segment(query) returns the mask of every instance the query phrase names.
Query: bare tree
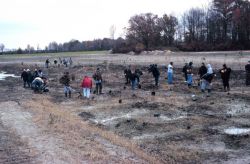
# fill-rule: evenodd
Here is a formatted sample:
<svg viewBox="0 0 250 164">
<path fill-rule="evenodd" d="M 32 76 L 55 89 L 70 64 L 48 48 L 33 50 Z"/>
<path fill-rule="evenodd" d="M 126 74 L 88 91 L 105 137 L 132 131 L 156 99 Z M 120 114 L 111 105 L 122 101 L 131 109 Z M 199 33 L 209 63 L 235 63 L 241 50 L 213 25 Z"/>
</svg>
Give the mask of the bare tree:
<svg viewBox="0 0 250 164">
<path fill-rule="evenodd" d="M 158 44 L 160 40 L 160 29 L 158 25 L 158 16 L 151 13 L 145 13 L 147 14 L 136 15 L 130 18 L 129 23 L 129 27 L 127 33 L 127 38 L 131 40 L 135 40 L 138 43 L 143 43 L 146 48 L 147 49 Z"/>
</svg>

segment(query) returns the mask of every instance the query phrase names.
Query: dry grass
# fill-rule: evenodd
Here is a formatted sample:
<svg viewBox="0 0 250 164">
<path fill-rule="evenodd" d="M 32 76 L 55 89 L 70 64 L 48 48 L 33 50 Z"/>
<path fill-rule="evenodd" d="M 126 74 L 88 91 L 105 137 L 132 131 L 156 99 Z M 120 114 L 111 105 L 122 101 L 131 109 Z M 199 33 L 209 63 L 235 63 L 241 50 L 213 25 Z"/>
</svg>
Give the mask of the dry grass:
<svg viewBox="0 0 250 164">
<path fill-rule="evenodd" d="M 58 135 L 58 137 L 64 140 L 66 150 L 67 149 L 72 151 L 70 151 L 77 159 L 77 156 L 83 156 L 88 159 L 92 161 L 104 161 L 109 160 L 110 156 L 106 153 L 105 149 L 101 143 L 98 143 L 95 139 L 97 135 L 107 140 L 113 144 L 120 146 L 133 153 L 141 159 L 150 163 L 163 163 L 155 157 L 146 153 L 137 147 L 135 143 L 117 135 L 112 132 L 104 130 L 81 120 L 80 117 L 72 115 L 71 113 L 61 109 L 62 107 L 49 101 L 47 97 L 42 95 L 40 95 L 30 101 L 26 102 L 22 104 L 27 110 L 31 110 L 35 115 L 35 120 L 36 124 L 48 130 L 47 133 L 52 133 Z M 170 158 L 168 162 L 172 161 Z"/>
</svg>

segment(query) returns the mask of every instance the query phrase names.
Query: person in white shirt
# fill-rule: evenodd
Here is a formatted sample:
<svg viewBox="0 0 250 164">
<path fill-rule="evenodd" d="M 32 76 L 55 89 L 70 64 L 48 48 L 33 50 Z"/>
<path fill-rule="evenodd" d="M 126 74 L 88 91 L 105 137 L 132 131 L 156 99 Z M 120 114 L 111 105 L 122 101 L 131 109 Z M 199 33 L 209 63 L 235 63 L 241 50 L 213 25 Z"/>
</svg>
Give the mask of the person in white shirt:
<svg viewBox="0 0 250 164">
<path fill-rule="evenodd" d="M 168 72 L 167 70 L 168 74 L 168 84 L 173 84 L 173 62 L 170 62 L 169 66 L 168 64 Z"/>
</svg>

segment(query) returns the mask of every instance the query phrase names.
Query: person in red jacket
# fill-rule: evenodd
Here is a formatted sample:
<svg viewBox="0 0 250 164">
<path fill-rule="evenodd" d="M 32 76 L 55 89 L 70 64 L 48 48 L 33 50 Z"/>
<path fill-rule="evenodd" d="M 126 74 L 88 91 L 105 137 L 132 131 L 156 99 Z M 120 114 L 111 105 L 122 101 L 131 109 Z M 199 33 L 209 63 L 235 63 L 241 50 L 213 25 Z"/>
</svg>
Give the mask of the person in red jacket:
<svg viewBox="0 0 250 164">
<path fill-rule="evenodd" d="M 92 88 L 92 79 L 90 77 L 86 76 L 83 78 L 83 80 L 81 86 L 83 89 L 83 96 L 89 98 L 90 96 L 90 91 Z"/>
</svg>

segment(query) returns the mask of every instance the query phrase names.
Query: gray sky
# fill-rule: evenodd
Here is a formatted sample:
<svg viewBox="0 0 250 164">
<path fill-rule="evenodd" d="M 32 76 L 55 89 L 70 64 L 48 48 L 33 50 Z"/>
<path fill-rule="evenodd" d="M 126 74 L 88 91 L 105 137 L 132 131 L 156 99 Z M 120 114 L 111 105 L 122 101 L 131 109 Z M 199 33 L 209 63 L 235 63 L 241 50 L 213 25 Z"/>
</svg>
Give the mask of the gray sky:
<svg viewBox="0 0 250 164">
<path fill-rule="evenodd" d="M 4 43 L 6 48 L 26 48 L 28 43 L 36 48 L 38 44 L 42 48 L 50 42 L 55 41 L 60 43 L 76 39 L 81 41 L 86 40 L 90 40 L 107 37 L 110 37 L 110 28 L 113 24 L 116 28 L 115 38 L 120 36 L 124 36 L 123 28 L 128 26 L 128 20 L 132 15 L 150 12 L 162 16 L 164 13 L 179 16 L 185 11 L 192 7 L 199 7 L 206 6 L 211 0 L 1 0 L 0 21 L 0 43 Z"/>
</svg>

